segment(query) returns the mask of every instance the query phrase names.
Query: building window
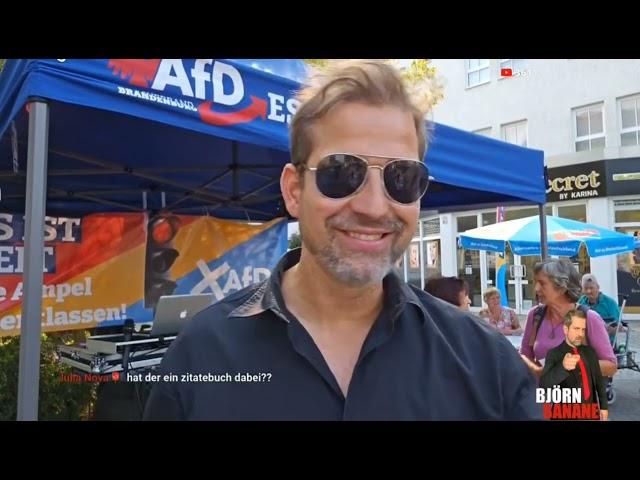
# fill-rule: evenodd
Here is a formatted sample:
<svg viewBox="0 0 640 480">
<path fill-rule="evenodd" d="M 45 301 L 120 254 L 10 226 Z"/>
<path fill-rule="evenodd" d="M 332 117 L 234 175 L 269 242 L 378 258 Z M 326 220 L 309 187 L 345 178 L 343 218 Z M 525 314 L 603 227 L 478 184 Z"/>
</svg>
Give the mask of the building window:
<svg viewBox="0 0 640 480">
<path fill-rule="evenodd" d="M 580 108 L 573 110 L 575 141 L 575 148 L 577 152 L 606 147 L 605 146 L 604 121 L 603 116 L 603 103 Z"/>
<path fill-rule="evenodd" d="M 467 250 L 462 247 L 459 241 L 459 234 L 457 237 L 457 255 L 458 277 L 467 281 L 470 289 L 469 296 L 472 301 L 472 306 L 482 306 L 480 268 L 480 252 L 477 250 Z M 457 223 L 457 230 L 458 234 L 474 228 L 478 228 L 477 214 L 461 216 L 456 217 Z"/>
<path fill-rule="evenodd" d="M 586 222 L 586 204 L 577 204 L 573 205 L 558 205 L 558 212 L 557 216 L 563 218 L 574 220 L 582 222 Z"/>
<path fill-rule="evenodd" d="M 621 146 L 631 146 L 640 144 L 640 95 L 619 100 L 621 127 Z"/>
<path fill-rule="evenodd" d="M 412 241 L 405 253 L 406 273 L 406 281 L 418 288 L 422 289 L 421 271 L 420 266 L 421 262 L 420 253 L 420 241 Z"/>
<path fill-rule="evenodd" d="M 636 200 L 623 200 L 614 202 L 615 216 L 615 230 L 634 237 L 636 248 L 633 252 L 624 253 L 616 256 L 617 262 L 617 273 L 618 295 L 628 296 L 625 311 L 628 314 L 640 314 L 640 201 Z"/>
<path fill-rule="evenodd" d="M 527 147 L 528 143 L 527 134 L 527 120 L 523 121 L 507 124 L 502 126 L 502 139 L 507 142 L 524 147 Z"/>
<path fill-rule="evenodd" d="M 539 211 L 537 207 L 530 207 L 526 208 L 506 208 L 504 220 L 507 221 L 530 217 L 539 215 Z M 547 204 L 545 207 L 545 215 L 552 215 L 552 205 Z"/>
<path fill-rule="evenodd" d="M 512 71 L 521 71 L 525 69 L 526 65 L 526 61 L 523 59 L 501 59 L 499 62 L 499 66 L 500 70 L 505 69 L 512 69 Z"/>
<path fill-rule="evenodd" d="M 490 127 L 485 128 L 476 130 L 473 130 L 472 133 L 484 136 L 491 137 L 492 128 Z"/>
<path fill-rule="evenodd" d="M 423 242 L 424 275 L 424 279 L 428 279 L 441 276 L 440 245 L 440 239 L 427 240 Z"/>
<path fill-rule="evenodd" d="M 495 212 L 488 212 L 482 214 L 482 226 L 485 226 L 497 223 L 497 213 Z"/>
<path fill-rule="evenodd" d="M 563 218 L 574 220 L 581 222 L 586 222 L 587 218 L 586 210 L 586 206 L 585 202 L 580 204 L 566 205 L 557 205 L 557 216 Z M 591 272 L 590 258 L 586 249 L 583 244 L 580 248 L 577 255 L 569 258 L 569 259 L 576 267 L 580 275 L 583 275 Z"/>
<path fill-rule="evenodd" d="M 435 217 L 427 220 L 423 220 L 423 236 L 440 235 L 440 221 L 439 217 Z"/>
<path fill-rule="evenodd" d="M 489 59 L 469 59 L 465 61 L 466 63 L 466 84 L 468 88 L 490 82 L 490 74 Z"/>
<path fill-rule="evenodd" d="M 622 226 L 625 226 L 640 224 L 640 200 L 623 200 L 619 201 L 615 201 L 615 224 L 626 224 Z"/>
</svg>

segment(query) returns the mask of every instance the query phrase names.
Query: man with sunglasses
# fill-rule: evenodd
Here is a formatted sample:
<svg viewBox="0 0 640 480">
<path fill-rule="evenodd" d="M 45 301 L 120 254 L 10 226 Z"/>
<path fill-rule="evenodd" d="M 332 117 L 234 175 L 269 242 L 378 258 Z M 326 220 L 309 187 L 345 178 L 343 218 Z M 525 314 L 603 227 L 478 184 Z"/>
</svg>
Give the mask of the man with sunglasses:
<svg viewBox="0 0 640 480">
<path fill-rule="evenodd" d="M 428 192 L 429 172 L 423 161 L 426 152 L 425 111 L 414 104 L 397 71 L 383 62 L 367 61 L 342 64 L 318 77 L 298 95 L 301 103 L 291 125 L 291 164 L 286 165 L 281 176 L 281 189 L 288 213 L 299 220 L 303 248 L 287 252 L 268 280 L 224 299 L 196 316 L 165 354 L 161 373 L 230 373 L 234 381 L 203 383 L 164 383 L 156 385 L 147 406 L 146 419 L 321 420 L 452 420 L 541 418 L 541 410 L 535 406 L 534 380 L 509 342 L 471 315 L 405 283 L 394 272 L 394 266 L 411 241 L 420 212 L 420 199 Z M 263 380 L 235 381 L 238 373 L 267 376 Z"/>
</svg>

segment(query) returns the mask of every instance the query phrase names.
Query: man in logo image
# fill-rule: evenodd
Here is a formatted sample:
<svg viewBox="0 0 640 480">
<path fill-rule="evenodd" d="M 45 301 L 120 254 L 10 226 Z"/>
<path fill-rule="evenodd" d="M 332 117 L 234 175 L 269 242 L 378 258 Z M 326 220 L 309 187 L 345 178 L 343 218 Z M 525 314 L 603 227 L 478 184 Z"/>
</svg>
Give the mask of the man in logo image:
<svg viewBox="0 0 640 480">
<path fill-rule="evenodd" d="M 429 177 L 424 161 L 426 147 L 425 110 L 415 104 L 396 69 L 377 60 L 343 63 L 317 77 L 299 95 L 301 102 L 291 126 L 291 163 L 283 167 L 281 189 L 288 213 L 299 220 L 303 247 L 286 253 L 268 280 L 233 294 L 198 314 L 173 343 L 163 360 L 162 373 L 268 373 L 255 382 L 197 383 L 180 382 L 156 384 L 146 407 L 145 418 L 155 420 L 429 420 L 524 419 L 541 418 L 540 408 L 535 403 L 535 381 L 513 347 L 502 335 L 478 321 L 476 317 L 403 282 L 393 268 L 410 243 L 420 211 L 420 199 L 427 192 Z"/>
<path fill-rule="evenodd" d="M 582 403 L 598 403 L 600 410 L 600 420 L 608 420 L 608 406 L 605 383 L 601 373 L 598 359 L 594 349 L 586 344 L 586 315 L 582 310 L 576 309 L 568 312 L 564 321 L 565 342 L 550 350 L 547 354 L 543 371 L 540 380 L 540 388 L 550 388 L 557 385 L 563 388 L 581 388 Z"/>
</svg>

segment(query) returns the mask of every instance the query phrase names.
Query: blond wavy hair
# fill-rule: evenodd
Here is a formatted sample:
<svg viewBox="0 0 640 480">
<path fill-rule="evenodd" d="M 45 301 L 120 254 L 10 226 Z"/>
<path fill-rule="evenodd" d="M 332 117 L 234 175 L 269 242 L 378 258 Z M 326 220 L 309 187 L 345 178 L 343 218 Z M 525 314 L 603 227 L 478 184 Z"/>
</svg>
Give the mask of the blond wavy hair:
<svg viewBox="0 0 640 480">
<path fill-rule="evenodd" d="M 307 83 L 297 93 L 297 98 L 300 102 L 290 128 L 291 155 L 293 163 L 300 172 L 304 169 L 312 149 L 311 126 L 318 120 L 328 113 L 335 105 L 346 102 L 355 102 L 378 106 L 389 105 L 398 107 L 411 113 L 417 134 L 419 158 L 423 159 L 428 145 L 428 131 L 426 127 L 426 115 L 437 100 L 437 94 L 424 83 L 410 83 L 403 78 L 397 68 L 380 60 L 331 61 L 326 67 L 313 69 Z"/>
</svg>

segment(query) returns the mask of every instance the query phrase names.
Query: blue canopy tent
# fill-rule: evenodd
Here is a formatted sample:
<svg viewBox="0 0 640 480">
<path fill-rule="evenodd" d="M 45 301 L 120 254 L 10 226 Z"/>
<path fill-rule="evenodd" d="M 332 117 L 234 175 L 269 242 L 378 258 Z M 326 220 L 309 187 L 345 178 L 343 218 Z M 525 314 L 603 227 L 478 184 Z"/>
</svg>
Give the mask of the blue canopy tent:
<svg viewBox="0 0 640 480">
<path fill-rule="evenodd" d="M 297 106 L 293 94 L 300 83 L 277 73 L 278 62 L 242 60 L 145 59 L 41 60 L 8 60 L 0 79 L 0 181 L 2 210 L 26 214 L 24 292 L 18 412 L 18 419 L 37 419 L 44 215 L 79 214 L 100 211 L 168 209 L 175 212 L 197 214 L 208 213 L 218 217 L 261 221 L 285 215 L 279 189 L 279 176 L 283 165 L 289 160 L 287 125 Z M 545 202 L 543 154 L 438 124 L 435 125 L 426 159 L 434 180 L 422 203 L 422 209 L 458 209 L 469 206 Z M 283 74 L 300 79 L 300 63 Z"/>
<path fill-rule="evenodd" d="M 202 213 L 207 210 L 219 217 L 265 220 L 284 214 L 278 203 L 279 195 L 278 177 L 282 166 L 288 159 L 288 142 L 286 124 L 286 104 L 297 84 L 293 81 L 229 62 L 200 66 L 198 81 L 186 76 L 197 70 L 197 62 L 138 60 L 114 60 L 54 61 L 8 61 L 0 88 L 0 128 L 3 133 L 2 158 L 9 160 L 17 157 L 17 174 L 8 160 L 3 173 L 3 209 L 21 211 L 24 201 L 24 168 L 27 156 L 28 118 L 25 105 L 29 98 L 40 97 L 49 100 L 48 198 L 46 211 L 55 213 L 158 209 L 163 206 L 184 213 Z"/>
<path fill-rule="evenodd" d="M 155 209 L 165 207 L 183 213 L 209 213 L 222 218 L 266 220 L 285 213 L 280 202 L 278 179 L 283 164 L 289 160 L 287 121 L 296 108 L 292 93 L 300 83 L 272 73 L 274 62 L 224 60 L 209 64 L 192 60 L 157 60 L 104 60 L 8 60 L 0 84 L 0 117 L 2 198 L 2 210 L 21 212 L 24 208 L 28 129 L 27 100 L 38 97 L 49 100 L 47 211 L 53 214 Z M 465 206 L 544 202 L 542 153 L 435 123 L 426 159 L 434 180 L 422 203 L 422 209 L 453 209 Z M 299 77 L 302 69 L 286 68 L 284 74 Z"/>
</svg>

